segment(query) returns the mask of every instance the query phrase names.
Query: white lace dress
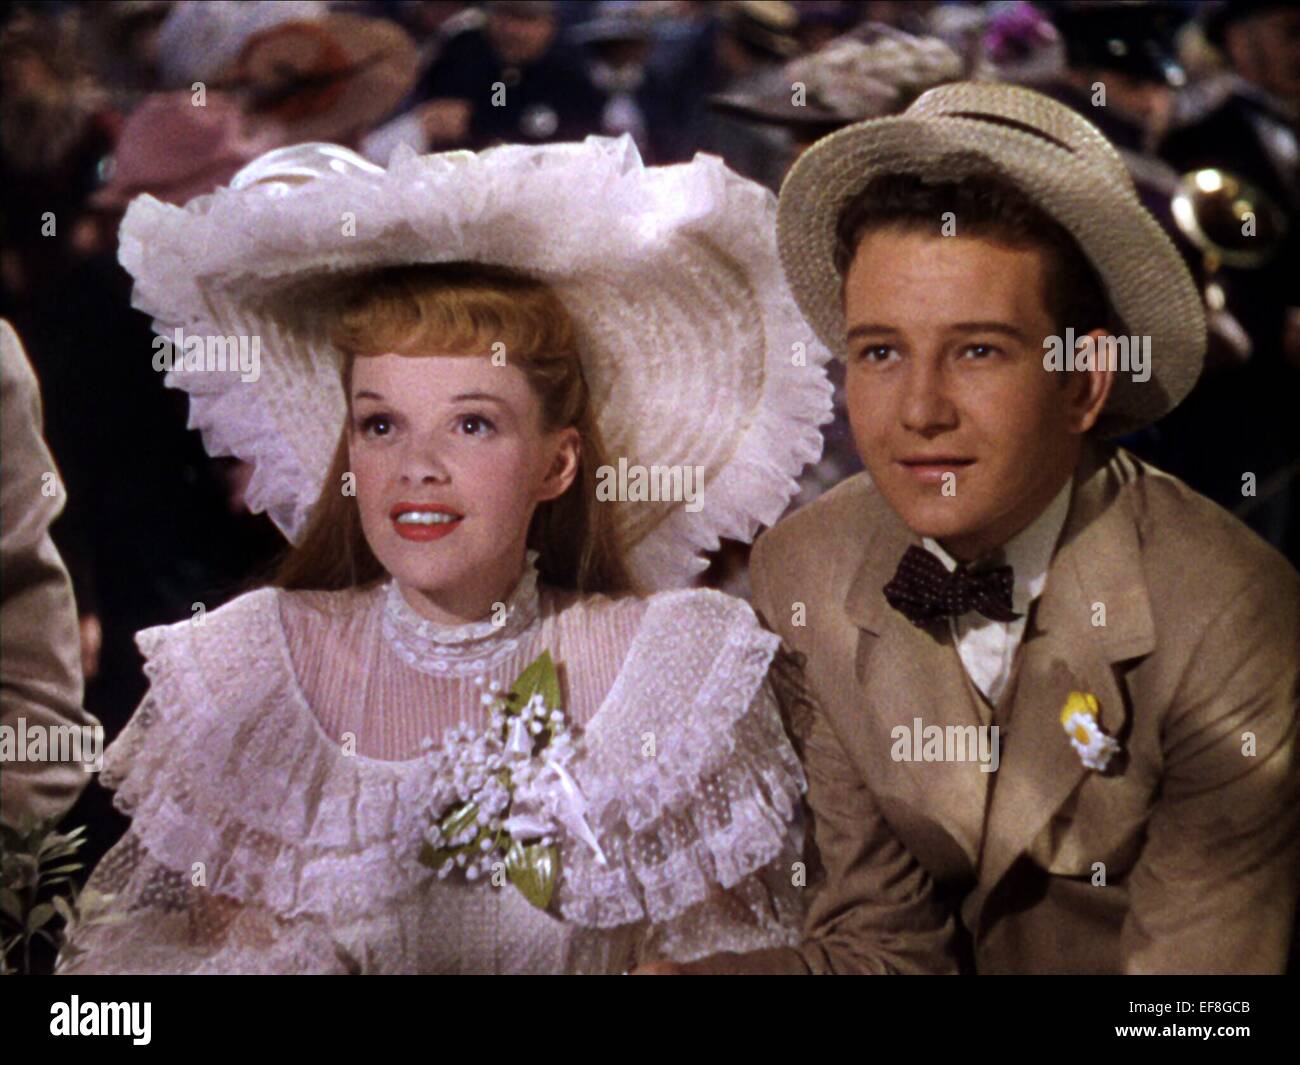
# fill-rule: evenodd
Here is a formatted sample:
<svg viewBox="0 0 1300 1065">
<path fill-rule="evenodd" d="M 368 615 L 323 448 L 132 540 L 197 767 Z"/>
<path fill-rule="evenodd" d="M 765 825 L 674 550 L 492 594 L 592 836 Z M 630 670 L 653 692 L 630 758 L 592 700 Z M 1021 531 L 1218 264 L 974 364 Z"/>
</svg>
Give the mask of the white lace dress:
<svg viewBox="0 0 1300 1065">
<path fill-rule="evenodd" d="M 253 591 L 199 619 L 143 630 L 137 637 L 152 685 L 130 724 L 106 753 L 102 778 L 133 825 L 93 872 L 89 886 L 114 894 L 114 922 L 75 931 L 61 955 L 57 972 L 486 973 L 621 972 L 642 961 L 795 944 L 801 914 L 791 871 L 800 854 L 802 772 L 782 729 L 767 673 L 778 639 L 762 630 L 746 604 L 711 591 L 687 590 L 636 598 L 583 597 L 538 585 L 531 566 L 508 603 L 504 623 L 442 628 L 416 615 L 391 581 L 344 592 Z M 486 726 L 482 680 L 509 685 L 546 648 L 555 660 L 577 744 L 570 766 L 601 853 L 568 833 L 559 837 L 560 875 L 547 911 L 535 908 L 512 884 L 437 875 L 418 861 L 436 782 L 421 740 L 439 741 L 448 728 Z"/>
</svg>

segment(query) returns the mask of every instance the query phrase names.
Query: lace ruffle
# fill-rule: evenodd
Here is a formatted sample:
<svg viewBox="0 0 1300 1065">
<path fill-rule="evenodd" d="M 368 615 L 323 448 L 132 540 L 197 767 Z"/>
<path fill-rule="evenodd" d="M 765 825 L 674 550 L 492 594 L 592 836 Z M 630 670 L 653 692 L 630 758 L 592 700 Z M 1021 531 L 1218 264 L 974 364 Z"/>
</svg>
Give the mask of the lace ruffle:
<svg viewBox="0 0 1300 1065">
<path fill-rule="evenodd" d="M 333 917 L 402 895 L 429 874 L 416 860 L 419 836 L 412 830 L 414 813 L 425 806 L 432 783 L 416 771 L 417 762 L 391 763 L 347 755 L 325 735 L 305 707 L 288 659 L 274 589 L 259 589 L 208 614 L 202 623 L 186 622 L 143 630 L 135 639 L 146 660 L 150 691 L 122 735 L 106 752 L 102 783 L 116 790 L 115 805 L 133 818 L 133 830 L 155 859 L 172 870 L 191 871 L 200 861 L 210 891 L 242 901 L 257 901 L 281 915 L 318 914 Z"/>
<path fill-rule="evenodd" d="M 425 771 L 424 759 L 391 763 L 344 754 L 317 725 L 294 676 L 279 615 L 277 589 L 252 591 L 197 621 L 146 629 L 137 635 L 151 687 L 138 712 L 106 754 L 102 782 L 117 790 L 115 804 L 134 819 L 132 830 L 155 862 L 188 876 L 200 862 L 210 892 L 259 904 L 285 919 L 309 914 L 344 923 L 402 902 L 430 885 L 435 875 L 418 863 L 422 827 L 440 784 Z M 778 638 L 761 630 L 747 605 L 714 592 L 684 591 L 653 596 L 622 673 L 585 735 L 581 754 L 572 766 L 610 865 L 601 866 L 583 842 L 565 838 L 555 908 L 569 922 L 599 928 L 672 918 L 773 862 L 789 838 L 804 775 L 785 737 L 765 676 Z"/>
<path fill-rule="evenodd" d="M 477 673 L 485 670 L 517 649 L 521 638 L 539 618 L 537 552 L 530 549 L 526 554 L 524 573 L 505 605 L 504 620 L 499 624 L 491 619 L 457 626 L 439 625 L 421 616 L 407 603 L 395 581 L 390 581 L 385 594 L 383 624 L 383 635 L 401 658 L 414 668 L 433 675 Z"/>
<path fill-rule="evenodd" d="M 775 860 L 790 837 L 796 806 L 805 785 L 802 769 L 785 736 L 773 696 L 764 679 L 779 639 L 761 629 L 747 604 L 718 593 L 694 590 L 653 596 L 633 652 L 604 711 L 587 732 L 585 754 L 574 770 L 582 781 L 593 823 L 611 862 L 602 867 L 588 849 L 566 842 L 559 908 L 569 921 L 604 927 L 642 919 L 657 923 L 673 918 L 708 898 L 718 885 L 729 889 Z"/>
</svg>

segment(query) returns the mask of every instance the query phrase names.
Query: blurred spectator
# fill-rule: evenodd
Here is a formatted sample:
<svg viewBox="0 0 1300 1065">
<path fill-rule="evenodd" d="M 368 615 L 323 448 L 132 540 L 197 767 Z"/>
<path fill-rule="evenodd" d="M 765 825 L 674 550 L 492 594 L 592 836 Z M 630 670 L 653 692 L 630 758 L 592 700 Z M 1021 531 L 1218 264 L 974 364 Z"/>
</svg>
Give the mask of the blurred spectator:
<svg viewBox="0 0 1300 1065">
<path fill-rule="evenodd" d="M 633 137 L 644 159 L 655 163 L 654 150 L 650 142 L 648 113 L 653 113 L 653 97 L 660 89 L 649 80 L 648 62 L 654 43 L 653 8 L 636 0 L 614 0 L 599 5 L 596 17 L 571 31 L 571 38 L 585 49 L 588 57 L 588 73 L 594 86 L 604 95 L 599 132 L 613 137 L 625 133 Z"/>
<path fill-rule="evenodd" d="M 86 5 L 84 50 L 115 109 L 125 113 L 135 106 L 144 95 L 155 90 L 159 82 L 158 40 L 161 27 L 172 6 L 170 0 L 123 0 Z"/>
<path fill-rule="evenodd" d="M 792 145 L 787 164 L 792 164 L 799 153 L 819 139 L 854 122 L 901 112 L 926 89 L 963 77 L 963 64 L 957 53 L 935 36 L 916 37 L 883 24 L 869 23 L 846 35 L 829 41 L 820 51 L 797 58 L 784 65 L 776 91 L 761 93 L 720 93 L 711 98 L 712 107 L 756 123 L 790 130 Z"/>
<path fill-rule="evenodd" d="M 484 24 L 464 30 L 447 41 L 416 92 L 431 149 L 459 146 L 479 148 L 502 142 L 525 143 L 578 140 L 600 129 L 603 98 L 587 75 L 581 55 L 561 40 L 555 3 L 541 1 L 498 0 L 487 5 Z"/>
<path fill-rule="evenodd" d="M 651 139 L 658 159 L 665 161 L 689 160 L 698 150 L 718 154 L 738 173 L 776 189 L 783 173 L 787 142 L 781 132 L 757 126 L 711 107 L 710 98 L 716 94 L 759 95 L 791 89 L 783 82 L 782 63 L 797 54 L 797 11 L 793 4 L 763 0 L 736 0 L 711 6 L 691 24 L 688 32 L 664 39 L 651 59 L 652 75 L 665 92 L 652 111 Z"/>
<path fill-rule="evenodd" d="M 986 8 L 947 6 L 937 9 L 934 19 L 937 32 L 958 51 L 977 78 L 1021 84 L 1037 89 L 1043 84 L 1061 80 L 1066 69 L 1066 46 L 1044 7 L 1025 0 L 989 4 Z"/>
<path fill-rule="evenodd" d="M 220 74 L 215 85 L 238 94 L 250 119 L 259 126 L 269 125 L 277 128 L 283 144 L 322 141 L 353 147 L 404 100 L 417 79 L 418 56 L 413 40 L 391 20 L 331 12 L 316 17 L 286 21 L 261 30 L 244 40 L 234 60 Z"/>
<path fill-rule="evenodd" d="M 861 18 L 872 23 L 887 25 L 914 35 L 924 35 L 930 32 L 932 18 L 936 11 L 947 5 L 936 3 L 929 0 L 866 0 L 861 5 Z"/>
<path fill-rule="evenodd" d="M 192 92 L 186 90 L 150 95 L 127 117 L 106 172 L 108 182 L 90 197 L 92 207 L 121 213 L 135 196 L 146 192 L 167 202 L 182 206 L 194 197 L 211 192 L 259 154 L 283 143 L 281 128 L 264 126 L 255 134 L 235 99 L 216 91 L 207 95 L 203 106 L 195 106 Z"/>
<path fill-rule="evenodd" d="M 799 0 L 795 5 L 798 19 L 795 31 L 799 53 L 815 53 L 831 41 L 852 29 L 862 19 L 861 4 L 847 0 Z"/>
<path fill-rule="evenodd" d="M 235 63 L 246 42 L 259 33 L 284 23 L 320 18 L 328 12 L 328 5 L 320 0 L 178 0 L 160 27 L 157 40 L 160 89 L 192 89 L 196 81 L 209 86 Z"/>
<path fill-rule="evenodd" d="M 1208 374 L 1182 407 L 1156 429 L 1167 437 L 1184 436 L 1188 452 L 1165 462 L 1218 501 L 1234 509 L 1294 559 L 1300 559 L 1300 498 L 1296 489 L 1300 452 L 1300 425 L 1294 415 L 1300 395 L 1300 347 L 1294 326 L 1300 311 L 1300 205 L 1300 10 L 1290 3 L 1240 1 L 1212 7 L 1204 24 L 1207 38 L 1223 55 L 1228 69 L 1199 88 L 1194 104 L 1162 141 L 1160 154 L 1182 171 L 1219 167 L 1257 187 L 1281 212 L 1286 230 L 1281 245 L 1265 263 L 1249 268 L 1221 265 L 1214 278 L 1250 340 L 1247 363 Z M 1242 497 L 1242 477 L 1252 472 L 1258 482 L 1257 495 Z"/>
<path fill-rule="evenodd" d="M 466 0 L 403 0 L 395 3 L 378 3 L 367 6 L 367 14 L 392 18 L 416 41 L 419 56 L 418 73 L 421 78 L 440 55 L 447 40 L 463 30 L 482 24 L 482 12 Z"/>
<path fill-rule="evenodd" d="M 1073 1 L 1038 5 L 1053 22 L 1066 47 L 1066 67 L 1055 80 L 1035 87 L 1076 110 L 1093 122 L 1118 148 L 1134 153 L 1150 153 L 1166 126 L 1176 90 L 1185 85 L 1185 74 L 1175 55 L 1175 36 L 1188 14 L 1182 4 L 1157 0 L 1136 4 L 1096 0 Z"/>
<path fill-rule="evenodd" d="M 71 17 L 52 17 L 23 11 L 0 30 L 0 183 L 5 190 L 0 212 L 0 287 L 0 314 L 13 320 L 20 333 L 32 340 L 42 304 L 55 299 L 71 262 L 106 246 L 106 238 L 84 214 L 85 200 L 100 179 L 101 167 L 112 149 L 120 118 L 110 107 L 108 98 L 79 58 L 76 21 Z"/>
</svg>

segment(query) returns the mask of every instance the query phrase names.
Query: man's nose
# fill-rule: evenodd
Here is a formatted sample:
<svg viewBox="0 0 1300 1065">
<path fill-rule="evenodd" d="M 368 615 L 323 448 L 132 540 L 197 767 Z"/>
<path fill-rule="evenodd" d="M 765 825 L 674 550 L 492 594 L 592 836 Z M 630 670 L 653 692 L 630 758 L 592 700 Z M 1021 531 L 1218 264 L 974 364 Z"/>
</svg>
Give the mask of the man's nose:
<svg viewBox="0 0 1300 1065">
<path fill-rule="evenodd" d="M 923 434 L 932 434 L 953 428 L 957 423 L 956 408 L 949 395 L 949 383 L 939 359 L 915 358 L 906 367 L 900 406 L 900 421 L 907 430 Z"/>
</svg>

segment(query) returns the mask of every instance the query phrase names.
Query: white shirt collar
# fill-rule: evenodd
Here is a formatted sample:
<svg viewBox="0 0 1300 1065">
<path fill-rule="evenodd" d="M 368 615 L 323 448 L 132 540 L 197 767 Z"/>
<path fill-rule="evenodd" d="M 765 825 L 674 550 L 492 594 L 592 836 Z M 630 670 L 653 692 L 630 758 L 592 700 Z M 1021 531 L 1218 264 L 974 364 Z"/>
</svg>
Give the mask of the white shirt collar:
<svg viewBox="0 0 1300 1065">
<path fill-rule="evenodd" d="M 1074 478 L 1069 478 L 1053 499 L 1033 521 L 1004 545 L 1000 552 L 1001 561 L 1012 566 L 1014 577 L 1012 609 L 1022 615 L 1031 603 L 1042 594 L 1051 561 L 1068 513 Z M 923 546 L 938 558 L 951 573 L 959 563 L 936 541 L 927 537 L 922 539 Z"/>
</svg>

